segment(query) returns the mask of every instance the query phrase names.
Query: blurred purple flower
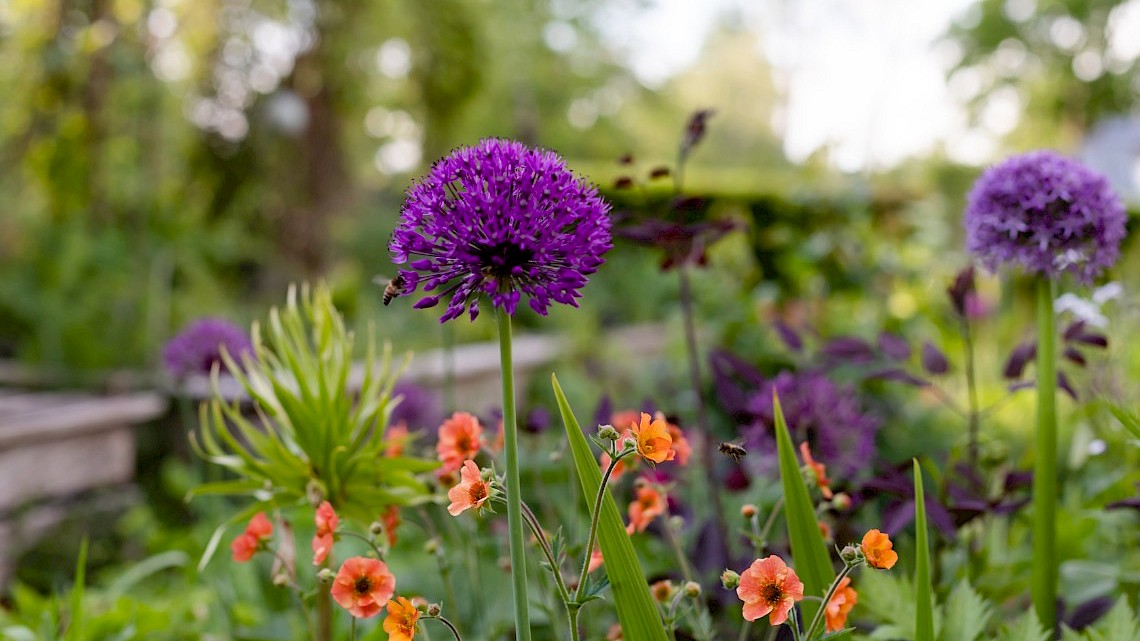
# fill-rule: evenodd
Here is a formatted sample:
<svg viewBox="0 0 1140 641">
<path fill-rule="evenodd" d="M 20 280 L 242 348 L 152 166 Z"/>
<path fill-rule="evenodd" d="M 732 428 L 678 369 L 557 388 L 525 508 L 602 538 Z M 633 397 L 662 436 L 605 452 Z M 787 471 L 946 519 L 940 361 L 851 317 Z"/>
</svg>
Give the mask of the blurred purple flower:
<svg viewBox="0 0 1140 641">
<path fill-rule="evenodd" d="M 819 351 L 819 355 L 826 362 L 868 363 L 875 360 L 875 352 L 871 345 L 862 339 L 851 336 L 839 336 L 826 343 Z"/>
<path fill-rule="evenodd" d="M 1067 271 L 1088 284 L 1118 259 L 1120 242 L 1125 235 L 1126 210 L 1104 177 L 1076 161 L 1048 151 L 1039 151 L 1013 157 L 985 171 L 970 192 L 964 218 L 968 250 L 979 257 L 985 266 L 993 272 L 1004 263 L 1017 263 L 1028 272 L 1054 278 Z"/>
<path fill-rule="evenodd" d="M 166 370 L 174 377 L 178 378 L 195 374 L 208 375 L 215 363 L 222 364 L 221 348 L 225 348 L 229 355 L 240 364 L 245 355 L 252 355 L 253 351 L 249 336 L 243 329 L 226 320 L 218 318 L 202 318 L 191 323 L 165 345 L 163 352 L 163 359 Z"/>
<path fill-rule="evenodd" d="M 970 299 L 975 293 L 975 271 L 973 266 L 969 266 L 958 273 L 950 287 L 946 290 L 955 311 L 962 318 L 969 317 L 969 312 L 968 307 Z"/>
<path fill-rule="evenodd" d="M 761 459 L 775 451 L 774 430 L 773 392 L 777 392 L 793 442 L 809 442 L 817 460 L 825 464 L 833 477 L 851 477 L 861 470 L 869 469 L 875 455 L 875 437 L 881 423 L 879 418 L 863 411 L 853 389 L 837 385 L 821 372 L 809 370 L 795 373 L 784 371 L 772 379 L 766 380 L 750 395 L 746 408 L 752 420 L 742 431 L 750 452 L 748 460 Z"/>
<path fill-rule="evenodd" d="M 929 373 L 935 375 L 939 375 L 944 374 L 949 371 L 949 363 L 944 353 L 928 341 L 923 343 L 921 354 L 921 362 L 924 369 Z"/>
<path fill-rule="evenodd" d="M 434 432 L 444 420 L 443 409 L 438 396 L 434 391 L 408 380 L 402 380 L 393 385 L 392 398 L 399 396 L 402 398 L 392 411 L 389 422 L 393 425 L 403 421 L 408 429 Z"/>
<path fill-rule="evenodd" d="M 879 350 L 886 358 L 893 360 L 905 360 L 909 358 L 911 353 L 911 349 L 905 338 L 896 334 L 888 332 L 881 332 L 878 337 L 877 341 Z"/>
<path fill-rule="evenodd" d="M 638 244 L 659 248 L 664 252 L 661 265 L 662 271 L 688 264 L 702 266 L 708 262 L 706 248 L 738 227 L 732 220 L 720 220 L 680 223 L 654 219 L 648 219 L 641 222 L 622 227 L 617 231 L 617 235 Z"/>
<path fill-rule="evenodd" d="M 474 147 L 462 147 L 435 163 L 426 177 L 408 189 L 406 199 L 389 246 L 394 262 L 411 268 L 399 270 L 406 283 L 404 293 L 410 293 L 422 286 L 425 292 L 439 291 L 417 301 L 415 308 L 428 308 L 451 296 L 440 322 L 451 320 L 467 311 L 473 320 L 479 313 L 479 294 L 487 294 L 493 306 L 513 315 L 524 293 L 535 312 L 546 316 L 551 301 L 576 306 L 580 289 L 604 261 L 603 256 L 611 247 L 609 207 L 594 188 L 568 170 L 563 159 L 553 152 L 529 148 L 514 141 L 487 138 Z"/>
</svg>

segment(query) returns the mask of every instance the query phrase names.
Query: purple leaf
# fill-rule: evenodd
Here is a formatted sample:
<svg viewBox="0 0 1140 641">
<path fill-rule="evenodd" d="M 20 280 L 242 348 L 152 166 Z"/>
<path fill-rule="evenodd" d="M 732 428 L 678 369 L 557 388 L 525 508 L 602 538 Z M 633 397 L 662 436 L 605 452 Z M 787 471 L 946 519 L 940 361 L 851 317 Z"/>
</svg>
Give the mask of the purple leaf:
<svg viewBox="0 0 1140 641">
<path fill-rule="evenodd" d="M 921 362 L 924 369 L 929 373 L 935 375 L 939 375 L 944 374 L 949 371 L 949 363 L 945 355 L 936 347 L 931 342 L 927 341 L 923 345 L 921 355 Z"/>
<path fill-rule="evenodd" d="M 1017 379 L 1021 377 L 1027 364 L 1036 357 L 1036 340 L 1030 339 L 1019 344 L 1011 353 L 1003 370 L 1003 377 L 1010 380 Z"/>
<path fill-rule="evenodd" d="M 856 337 L 848 336 L 840 336 L 830 341 L 820 349 L 820 353 L 826 360 L 851 362 L 856 363 L 870 362 L 875 360 L 874 350 L 869 343 Z"/>
<path fill-rule="evenodd" d="M 1076 390 L 1071 384 L 1067 376 L 1062 372 L 1058 371 L 1056 379 L 1057 386 L 1068 394 L 1074 401 L 1078 401 L 1078 396 Z"/>
<path fill-rule="evenodd" d="M 918 387 L 924 387 L 930 385 L 930 382 L 926 380 L 913 375 L 900 368 L 891 368 L 877 371 L 866 376 L 866 380 L 879 380 L 897 382 L 912 385 Z"/>
<path fill-rule="evenodd" d="M 975 284 L 975 271 L 972 265 L 958 272 L 953 282 L 947 290 L 948 295 L 955 311 L 960 317 L 967 317 L 969 299 L 974 292 Z"/>
<path fill-rule="evenodd" d="M 899 335 L 887 332 L 881 332 L 878 337 L 878 348 L 883 355 L 892 360 L 905 360 L 909 358 L 911 353 L 911 348 L 905 339 Z"/>
<path fill-rule="evenodd" d="M 1086 367 L 1087 362 L 1083 355 L 1076 349 L 1072 347 L 1066 347 L 1063 351 L 1063 356 L 1070 361 L 1081 367 Z"/>
<path fill-rule="evenodd" d="M 778 320 L 774 323 L 774 328 L 782 341 L 791 350 L 798 353 L 802 351 L 803 347 L 803 343 L 798 333 L 782 321 Z"/>
</svg>

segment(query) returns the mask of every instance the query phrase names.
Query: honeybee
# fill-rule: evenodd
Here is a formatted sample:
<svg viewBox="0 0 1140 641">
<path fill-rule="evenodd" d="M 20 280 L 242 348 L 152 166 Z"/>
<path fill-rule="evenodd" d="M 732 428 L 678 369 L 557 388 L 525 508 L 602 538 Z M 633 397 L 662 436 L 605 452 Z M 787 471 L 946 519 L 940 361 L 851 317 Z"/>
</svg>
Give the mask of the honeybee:
<svg viewBox="0 0 1140 641">
<path fill-rule="evenodd" d="M 382 301 L 385 306 L 389 305 L 393 299 L 401 295 L 406 284 L 403 275 L 398 273 L 394 278 L 388 279 L 382 276 L 377 276 L 372 281 L 377 284 L 383 284 L 387 280 L 384 291 Z"/>
<path fill-rule="evenodd" d="M 732 458 L 738 462 L 747 455 L 746 449 L 740 444 L 729 442 L 721 442 L 718 447 L 719 452 L 724 455 Z"/>
</svg>

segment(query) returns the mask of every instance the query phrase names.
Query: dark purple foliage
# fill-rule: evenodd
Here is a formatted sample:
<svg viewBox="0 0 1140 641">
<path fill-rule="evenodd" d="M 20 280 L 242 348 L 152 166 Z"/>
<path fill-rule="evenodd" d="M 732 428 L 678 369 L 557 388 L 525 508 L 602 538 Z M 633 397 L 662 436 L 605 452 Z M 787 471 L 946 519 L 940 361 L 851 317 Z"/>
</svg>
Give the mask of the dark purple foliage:
<svg viewBox="0 0 1140 641">
<path fill-rule="evenodd" d="M 888 332 L 881 332 L 878 337 L 877 341 L 879 350 L 885 357 L 891 360 L 905 360 L 909 358 L 911 354 L 911 349 L 905 338 L 896 334 Z"/>
<path fill-rule="evenodd" d="M 972 265 L 960 271 L 956 276 L 955 279 L 947 291 L 953 307 L 959 317 L 966 318 L 969 314 L 970 299 L 974 297 L 975 289 L 975 271 Z"/>
<path fill-rule="evenodd" d="M 641 222 L 623 227 L 617 231 L 617 235 L 638 244 L 658 248 L 664 251 L 661 267 L 663 271 L 683 265 L 704 265 L 707 261 L 706 248 L 737 227 L 735 222 L 728 220 L 702 221 L 691 223 L 679 223 L 656 219 L 648 219 Z"/>
<path fill-rule="evenodd" d="M 921 352 L 921 362 L 924 369 L 929 373 L 935 375 L 946 374 L 949 370 L 949 363 L 944 353 L 928 341 L 923 344 Z"/>
<path fill-rule="evenodd" d="M 968 248 L 992 272 L 1005 263 L 1018 264 L 1028 272 L 1054 278 L 1066 271 L 1089 283 L 1116 262 L 1125 232 L 1126 213 L 1122 204 L 1105 177 L 1076 161 L 1048 151 L 1039 151 L 1013 157 L 986 170 L 970 192 L 964 218 Z"/>
<path fill-rule="evenodd" d="M 522 426 L 525 431 L 535 434 L 541 434 L 548 430 L 551 424 L 552 420 L 550 412 L 542 406 L 536 406 L 528 411 Z"/>
<path fill-rule="evenodd" d="M 691 151 L 703 138 L 706 131 L 708 119 L 715 114 L 715 110 L 711 109 L 703 109 L 697 111 L 692 114 L 686 126 L 680 149 L 680 156 L 684 159 Z"/>
<path fill-rule="evenodd" d="M 245 355 L 252 355 L 253 351 L 250 339 L 245 331 L 227 320 L 216 318 L 204 318 L 192 322 L 166 344 L 163 353 L 163 362 L 170 375 L 177 378 L 195 374 L 208 375 L 214 365 L 222 363 L 221 354 L 222 347 L 240 364 Z"/>
<path fill-rule="evenodd" d="M 762 464 L 770 464 L 775 445 L 773 433 L 774 427 L 773 392 L 777 392 L 793 442 L 810 442 L 815 458 L 826 465 L 832 478 L 854 477 L 859 471 L 868 469 L 875 455 L 874 440 L 882 420 L 863 410 L 853 389 L 837 385 L 819 371 L 785 372 L 765 381 L 750 394 L 745 409 L 751 421 L 741 429 L 750 452 L 749 461 L 756 460 Z"/>
<path fill-rule="evenodd" d="M 851 336 L 840 336 L 829 341 L 819 350 L 819 354 L 825 361 L 855 363 L 867 363 L 875 360 L 875 352 L 871 345 L 862 339 Z"/>
<path fill-rule="evenodd" d="M 781 340 L 789 349 L 797 353 L 802 351 L 803 347 L 803 342 L 798 333 L 782 321 L 777 320 L 773 326 Z"/>
<path fill-rule="evenodd" d="M 1012 381 L 1021 377 L 1027 364 L 1036 358 L 1036 350 L 1037 344 L 1035 339 L 1030 339 L 1019 344 L 1011 353 L 1003 370 L 1003 377 Z"/>
<path fill-rule="evenodd" d="M 530 148 L 513 141 L 487 138 L 474 147 L 462 147 L 435 163 L 426 177 L 408 189 L 398 225 L 388 246 L 396 263 L 410 267 L 399 271 L 406 281 L 405 294 L 422 287 L 425 292 L 439 292 L 420 299 L 415 308 L 433 307 L 446 297 L 451 297 L 440 322 L 455 319 L 467 310 L 472 320 L 479 314 L 479 294 L 487 295 L 495 307 L 513 315 L 524 293 L 532 310 L 546 316 L 551 301 L 576 306 L 581 288 L 604 261 L 603 256 L 611 247 L 609 207 L 598 195 L 596 189 L 570 172 L 561 158 L 553 152 Z"/>
<path fill-rule="evenodd" d="M 1072 347 L 1066 347 L 1062 353 L 1063 357 L 1075 364 L 1081 367 L 1085 367 L 1087 365 L 1087 361 L 1083 355 L 1076 349 Z"/>
<path fill-rule="evenodd" d="M 877 380 L 897 382 L 920 387 L 924 387 L 930 385 L 930 381 L 918 377 L 900 368 L 888 368 L 874 371 L 866 376 L 864 380 Z"/>
</svg>

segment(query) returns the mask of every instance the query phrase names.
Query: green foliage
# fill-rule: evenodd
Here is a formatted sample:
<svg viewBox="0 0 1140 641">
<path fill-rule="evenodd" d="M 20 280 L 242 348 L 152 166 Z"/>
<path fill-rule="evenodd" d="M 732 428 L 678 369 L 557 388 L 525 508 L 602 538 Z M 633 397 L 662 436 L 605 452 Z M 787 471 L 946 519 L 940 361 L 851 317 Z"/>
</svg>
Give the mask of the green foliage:
<svg viewBox="0 0 1140 641">
<path fill-rule="evenodd" d="M 942 626 L 939 637 L 939 641 L 974 641 L 981 638 L 993 613 L 993 607 L 973 589 L 967 581 L 961 580 L 952 590 L 943 608 L 941 620 Z"/>
<path fill-rule="evenodd" d="M 915 501 L 916 549 L 915 572 L 916 605 L 915 632 L 915 641 L 934 641 L 933 603 L 934 599 L 931 581 L 931 565 L 924 491 L 921 467 L 916 459 L 913 459 L 913 466 Z"/>
<path fill-rule="evenodd" d="M 385 457 L 384 430 L 392 407 L 391 390 L 395 380 L 388 345 L 378 357 L 374 337 L 369 334 L 362 371 L 354 375 L 353 358 L 354 335 L 347 331 L 326 287 L 320 286 L 313 292 L 291 288 L 285 310 L 272 309 L 264 334 L 256 324 L 253 331 L 254 357 L 247 356 L 239 366 L 229 354 L 223 356 L 228 369 L 254 403 L 258 421 L 252 422 L 237 401 L 226 402 L 218 386 L 219 371 L 214 372 L 215 399 L 202 409 L 201 429 L 192 442 L 202 457 L 233 472 L 238 479 L 202 485 L 190 494 L 250 495 L 261 508 L 308 504 L 317 495 L 330 501 L 338 513 L 363 523 L 371 522 L 386 505 L 412 505 L 427 499 L 427 489 L 414 475 L 434 468 L 436 463 L 407 457 Z M 353 391 L 357 374 L 360 378 L 358 391 Z"/>
<path fill-rule="evenodd" d="M 1085 633 L 1088 641 L 1133 641 L 1140 637 L 1140 622 L 1129 606 L 1126 598 L 1121 597 L 1105 617 Z"/>
<path fill-rule="evenodd" d="M 796 572 L 804 584 L 804 595 L 823 596 L 836 577 L 818 523 L 814 508 L 797 459 L 778 398 L 774 397 L 775 426 L 780 472 L 784 494 L 786 518 Z M 816 601 L 806 600 L 800 604 L 804 621 L 811 621 L 820 607 Z"/>
<path fill-rule="evenodd" d="M 1050 635 L 1041 624 L 1034 609 L 1029 608 L 1025 614 L 1010 624 L 1004 627 L 1000 634 L 994 638 L 998 641 L 1046 641 Z"/>
<path fill-rule="evenodd" d="M 656 605 L 650 594 L 647 581 L 613 498 L 608 492 L 603 502 L 598 528 L 598 537 L 624 638 L 631 641 L 665 641 L 667 635 Z M 568 439 L 575 468 L 585 497 L 596 497 L 602 479 L 596 460 L 576 418 L 565 397 L 556 377 L 552 376 L 552 384 Z M 591 550 L 585 550 L 583 554 L 590 554 Z"/>
</svg>

